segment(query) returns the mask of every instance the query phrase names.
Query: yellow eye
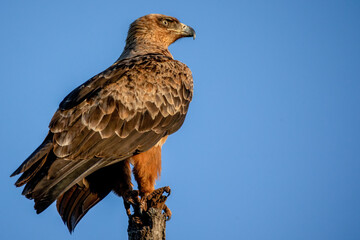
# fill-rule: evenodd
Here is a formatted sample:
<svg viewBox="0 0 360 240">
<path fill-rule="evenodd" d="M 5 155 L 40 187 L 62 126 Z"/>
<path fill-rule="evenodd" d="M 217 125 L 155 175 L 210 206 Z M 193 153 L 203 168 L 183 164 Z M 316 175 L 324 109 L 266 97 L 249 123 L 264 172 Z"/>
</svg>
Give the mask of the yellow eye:
<svg viewBox="0 0 360 240">
<path fill-rule="evenodd" d="M 168 25 L 168 21 L 167 20 L 163 20 L 163 23 L 166 27 Z"/>
</svg>

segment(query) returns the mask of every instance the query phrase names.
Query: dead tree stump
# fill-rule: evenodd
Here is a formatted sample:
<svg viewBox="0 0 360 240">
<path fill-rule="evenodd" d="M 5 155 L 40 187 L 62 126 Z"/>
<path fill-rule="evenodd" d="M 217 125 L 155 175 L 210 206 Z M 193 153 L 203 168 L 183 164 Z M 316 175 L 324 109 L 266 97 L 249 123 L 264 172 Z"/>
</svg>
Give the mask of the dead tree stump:
<svg viewBox="0 0 360 240">
<path fill-rule="evenodd" d="M 128 236 L 128 240 L 165 240 L 166 218 L 163 213 L 162 209 L 150 208 L 149 210 L 143 213 L 141 217 L 139 216 L 132 215 L 129 217 Z"/>
</svg>

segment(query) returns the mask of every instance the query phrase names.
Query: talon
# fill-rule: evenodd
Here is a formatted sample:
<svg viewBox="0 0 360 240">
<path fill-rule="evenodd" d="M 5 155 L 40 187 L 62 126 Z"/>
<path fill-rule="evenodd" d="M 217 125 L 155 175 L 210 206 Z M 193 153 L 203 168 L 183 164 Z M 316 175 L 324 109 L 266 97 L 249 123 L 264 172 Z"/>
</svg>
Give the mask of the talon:
<svg viewBox="0 0 360 240">
<path fill-rule="evenodd" d="M 130 216 L 131 216 L 130 204 L 124 199 L 123 198 L 124 205 L 126 212 L 127 215 Z"/>
<path fill-rule="evenodd" d="M 172 213 L 170 209 L 168 208 L 166 204 L 165 203 L 163 209 L 166 219 L 166 221 L 169 221 L 171 219 Z"/>
<path fill-rule="evenodd" d="M 165 186 L 167 187 L 164 187 L 164 192 L 168 193 L 167 194 L 166 198 L 167 197 L 169 197 L 171 193 L 171 190 L 169 186 Z"/>
<path fill-rule="evenodd" d="M 141 199 L 139 205 L 139 211 L 141 215 L 143 211 L 147 211 L 147 202 L 148 198 L 147 200 L 148 195 L 146 196 L 145 196 L 142 198 Z"/>
<path fill-rule="evenodd" d="M 148 195 L 147 196 L 148 199 L 154 198 L 158 199 L 157 200 L 161 198 L 166 191 L 167 195 L 164 196 L 166 201 L 166 198 L 170 195 L 171 191 L 170 187 L 166 186 L 167 187 L 163 187 L 155 190 L 151 193 Z"/>
</svg>

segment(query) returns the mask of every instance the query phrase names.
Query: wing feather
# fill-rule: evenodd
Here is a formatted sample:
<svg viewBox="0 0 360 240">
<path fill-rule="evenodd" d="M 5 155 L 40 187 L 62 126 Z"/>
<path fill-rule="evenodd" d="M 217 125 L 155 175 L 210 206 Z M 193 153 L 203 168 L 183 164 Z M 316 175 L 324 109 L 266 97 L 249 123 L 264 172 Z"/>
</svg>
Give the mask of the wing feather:
<svg viewBox="0 0 360 240">
<path fill-rule="evenodd" d="M 115 130 L 119 128 L 122 124 L 122 121 L 119 120 L 121 120 L 119 117 L 118 113 L 114 112 L 111 115 L 109 120 L 108 123 L 104 129 L 99 132 L 101 136 L 102 139 L 106 139 L 109 138 L 115 134 Z"/>
<path fill-rule="evenodd" d="M 89 114 L 89 120 L 88 127 L 93 130 L 98 126 L 104 115 L 104 114 L 100 107 L 98 106 L 96 106 L 92 108 L 91 109 L 88 114 Z"/>
</svg>

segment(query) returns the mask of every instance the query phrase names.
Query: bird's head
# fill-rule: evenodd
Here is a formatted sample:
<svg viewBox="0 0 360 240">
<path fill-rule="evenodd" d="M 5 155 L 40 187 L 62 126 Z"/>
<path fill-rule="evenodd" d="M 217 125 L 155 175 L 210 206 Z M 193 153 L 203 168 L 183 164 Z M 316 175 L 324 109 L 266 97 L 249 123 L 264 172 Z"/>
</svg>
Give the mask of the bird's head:
<svg viewBox="0 0 360 240">
<path fill-rule="evenodd" d="M 184 37 L 192 37 L 195 39 L 196 34 L 193 28 L 182 23 L 176 18 L 160 14 L 150 14 L 139 18 L 131 24 L 128 32 L 128 36 L 126 41 L 127 45 L 135 43 L 143 43 L 154 44 L 160 47 L 168 48 L 168 46 L 177 40 Z"/>
</svg>

